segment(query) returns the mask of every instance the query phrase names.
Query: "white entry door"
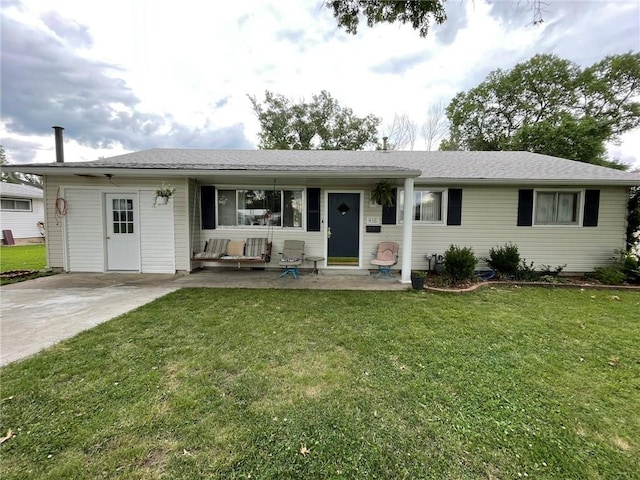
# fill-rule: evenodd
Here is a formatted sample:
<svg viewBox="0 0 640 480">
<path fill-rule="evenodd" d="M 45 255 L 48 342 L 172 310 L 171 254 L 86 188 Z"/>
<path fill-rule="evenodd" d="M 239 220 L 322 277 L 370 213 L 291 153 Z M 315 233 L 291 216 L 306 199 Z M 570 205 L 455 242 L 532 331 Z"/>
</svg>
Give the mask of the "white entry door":
<svg viewBox="0 0 640 480">
<path fill-rule="evenodd" d="M 121 270 L 140 271 L 140 242 L 138 212 L 138 194 L 106 194 L 105 199 L 106 214 L 107 270 Z"/>
</svg>

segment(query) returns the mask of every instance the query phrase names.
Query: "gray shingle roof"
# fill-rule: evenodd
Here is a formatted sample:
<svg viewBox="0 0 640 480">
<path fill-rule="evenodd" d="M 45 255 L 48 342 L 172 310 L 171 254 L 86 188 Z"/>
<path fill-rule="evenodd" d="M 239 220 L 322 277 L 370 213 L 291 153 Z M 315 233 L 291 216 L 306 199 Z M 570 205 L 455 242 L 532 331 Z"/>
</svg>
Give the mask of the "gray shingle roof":
<svg viewBox="0 0 640 480">
<path fill-rule="evenodd" d="M 9 183 L 5 182 L 0 182 L 0 195 L 7 197 L 28 198 L 43 198 L 43 190 L 39 188 L 31 186 L 26 185 Z"/>
<path fill-rule="evenodd" d="M 48 164 L 59 168 L 82 167 L 92 168 L 196 170 L 213 172 L 238 170 L 307 172 L 314 171 L 330 172 L 380 170 L 400 172 L 421 171 L 419 178 L 428 181 L 448 180 L 471 181 L 560 181 L 611 182 L 632 185 L 640 184 L 640 174 L 636 174 L 555 157 L 527 152 L 451 151 L 337 151 L 315 150 L 308 151 L 240 150 L 151 149 L 89 162 L 71 162 L 63 164 Z"/>
</svg>

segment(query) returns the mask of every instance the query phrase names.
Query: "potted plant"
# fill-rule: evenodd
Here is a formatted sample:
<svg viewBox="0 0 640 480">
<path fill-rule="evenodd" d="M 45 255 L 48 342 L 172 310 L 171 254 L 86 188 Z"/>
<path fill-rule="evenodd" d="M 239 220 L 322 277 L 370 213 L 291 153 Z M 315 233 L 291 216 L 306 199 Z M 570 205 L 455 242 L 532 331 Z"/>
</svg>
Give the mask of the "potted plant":
<svg viewBox="0 0 640 480">
<path fill-rule="evenodd" d="M 157 205 L 167 205 L 169 198 L 173 195 L 175 191 L 175 187 L 169 184 L 163 182 L 156 188 L 155 192 L 154 207 Z"/>
<path fill-rule="evenodd" d="M 417 271 L 417 270 L 411 272 L 411 280 L 412 288 L 416 290 L 424 290 L 425 278 L 427 274 L 425 271 Z"/>
<path fill-rule="evenodd" d="M 393 205 L 393 196 L 392 185 L 387 179 L 383 179 L 376 183 L 372 191 L 371 190 L 370 198 L 373 203 L 380 205 L 384 207 L 389 207 Z"/>
</svg>

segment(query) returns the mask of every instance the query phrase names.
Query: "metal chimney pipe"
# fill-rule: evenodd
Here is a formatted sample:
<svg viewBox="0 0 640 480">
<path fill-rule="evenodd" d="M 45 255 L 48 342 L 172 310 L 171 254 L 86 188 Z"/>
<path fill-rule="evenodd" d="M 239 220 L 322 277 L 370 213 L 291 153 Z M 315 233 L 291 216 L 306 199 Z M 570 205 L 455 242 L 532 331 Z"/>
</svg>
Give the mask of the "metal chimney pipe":
<svg viewBox="0 0 640 480">
<path fill-rule="evenodd" d="M 56 161 L 56 163 L 64 163 L 63 137 L 63 133 L 64 128 L 60 126 L 53 126 L 55 137 Z"/>
<path fill-rule="evenodd" d="M 386 137 L 382 137 L 383 143 L 383 151 L 387 151 L 387 145 L 388 137 L 384 136 Z"/>
</svg>

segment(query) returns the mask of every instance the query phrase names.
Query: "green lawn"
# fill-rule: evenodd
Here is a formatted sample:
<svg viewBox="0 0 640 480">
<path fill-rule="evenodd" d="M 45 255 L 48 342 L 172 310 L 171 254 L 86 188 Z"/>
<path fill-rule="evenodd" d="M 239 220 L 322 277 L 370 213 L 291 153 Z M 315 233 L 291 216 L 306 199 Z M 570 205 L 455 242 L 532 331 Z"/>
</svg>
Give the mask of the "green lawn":
<svg viewBox="0 0 640 480">
<path fill-rule="evenodd" d="M 4 272 L 16 270 L 43 270 L 46 266 L 46 252 L 44 243 L 34 245 L 6 246 L 0 246 L 0 272 Z"/>
<path fill-rule="evenodd" d="M 37 356 L 1 369 L 1 437 L 11 428 L 14 436 L 0 445 L 2 479 L 78 478 L 263 479 L 368 478 L 498 479 L 529 478 L 585 479 L 638 478 L 640 466 L 640 293 L 499 287 L 464 296 L 415 292 L 351 292 L 220 289 L 184 289 L 64 342 Z"/>
</svg>

